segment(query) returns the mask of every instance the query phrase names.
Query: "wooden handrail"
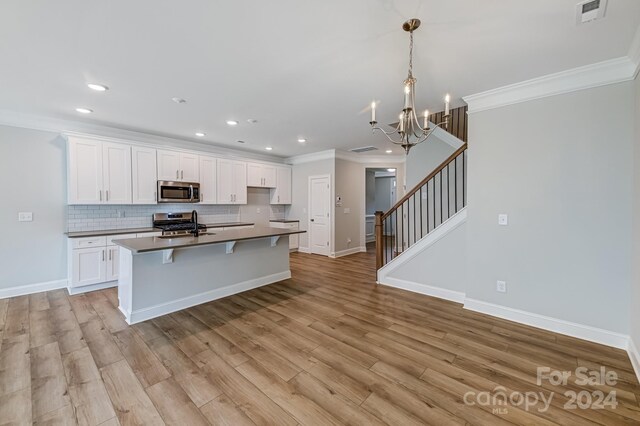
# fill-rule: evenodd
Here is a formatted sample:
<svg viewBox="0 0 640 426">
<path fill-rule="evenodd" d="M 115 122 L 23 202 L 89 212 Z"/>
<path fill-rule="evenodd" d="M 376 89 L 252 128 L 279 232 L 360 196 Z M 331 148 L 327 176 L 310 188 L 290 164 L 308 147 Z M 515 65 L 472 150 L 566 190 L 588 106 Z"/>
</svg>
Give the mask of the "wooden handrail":
<svg viewBox="0 0 640 426">
<path fill-rule="evenodd" d="M 388 211 L 381 216 L 381 220 L 386 219 L 404 203 L 420 190 L 420 188 L 433 178 L 451 163 L 457 157 L 463 152 L 467 149 L 467 143 L 465 143 L 453 153 L 420 182 L 401 199 Z"/>
</svg>

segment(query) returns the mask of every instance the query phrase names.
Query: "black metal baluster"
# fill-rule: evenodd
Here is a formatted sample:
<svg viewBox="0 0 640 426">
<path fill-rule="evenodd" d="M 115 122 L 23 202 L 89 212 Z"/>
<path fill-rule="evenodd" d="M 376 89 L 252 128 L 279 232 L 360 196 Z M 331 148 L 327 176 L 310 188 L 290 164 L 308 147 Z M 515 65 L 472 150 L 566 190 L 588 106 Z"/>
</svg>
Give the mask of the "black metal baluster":
<svg viewBox="0 0 640 426">
<path fill-rule="evenodd" d="M 458 206 L 457 189 L 457 163 L 458 155 L 454 160 L 454 185 L 455 207 L 455 211 L 457 214 L 458 210 Z"/>
<path fill-rule="evenodd" d="M 415 244 L 416 240 L 416 231 L 417 227 L 416 220 L 416 194 L 418 193 L 414 193 L 413 197 L 413 201 L 414 207 L 413 205 L 414 217 L 413 225 L 414 231 L 414 237 L 413 244 Z"/>
<path fill-rule="evenodd" d="M 447 209 L 448 217 L 449 219 L 451 215 L 450 208 L 450 164 L 451 163 L 447 164 L 447 183 L 446 187 L 447 193 Z"/>
<path fill-rule="evenodd" d="M 440 177 L 440 224 L 444 223 L 443 222 L 443 195 L 442 176 L 442 171 L 441 169 L 439 173 Z"/>
<path fill-rule="evenodd" d="M 420 234 L 420 238 L 422 238 L 424 236 L 423 231 L 423 209 L 422 204 L 423 206 L 422 197 L 422 193 L 423 187 L 421 187 L 420 190 Z"/>
<path fill-rule="evenodd" d="M 466 207 L 465 191 L 466 189 L 465 169 L 465 162 L 466 152 L 468 151 L 464 150 L 462 154 L 462 170 L 463 190 L 463 195 L 462 193 L 463 201 L 462 199 L 463 208 Z"/>
<path fill-rule="evenodd" d="M 436 225 L 436 209 L 437 211 L 436 202 L 436 180 L 435 175 L 432 180 L 433 180 L 433 225 L 434 225 L 432 229 L 435 229 Z"/>
</svg>

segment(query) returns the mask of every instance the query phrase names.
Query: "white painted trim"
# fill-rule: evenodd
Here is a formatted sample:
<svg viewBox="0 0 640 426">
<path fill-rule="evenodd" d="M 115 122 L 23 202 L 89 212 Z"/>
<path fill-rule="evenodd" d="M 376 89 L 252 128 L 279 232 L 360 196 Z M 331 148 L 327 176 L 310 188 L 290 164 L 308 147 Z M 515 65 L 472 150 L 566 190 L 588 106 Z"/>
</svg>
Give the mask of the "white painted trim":
<svg viewBox="0 0 640 426">
<path fill-rule="evenodd" d="M 290 157 L 285 159 L 285 163 L 294 165 L 318 161 L 330 159 L 339 159 L 364 164 L 368 164 L 391 163 L 396 164 L 401 163 L 405 163 L 406 159 L 406 155 L 365 155 L 332 149 L 313 153 Z"/>
<path fill-rule="evenodd" d="M 473 113 L 546 97 L 632 80 L 636 77 L 637 64 L 629 56 L 605 61 L 544 76 L 518 83 L 463 97 L 464 101 L 468 104 L 468 112 Z"/>
<path fill-rule="evenodd" d="M 337 258 L 347 256 L 353 254 L 362 252 L 366 252 L 366 247 L 356 247 L 352 248 L 336 252 L 331 254 L 329 257 L 333 258 Z"/>
<path fill-rule="evenodd" d="M 291 271 L 287 270 L 282 272 L 250 280 L 205 292 L 143 309 L 134 310 L 127 315 L 127 312 L 120 308 L 120 310 L 125 316 L 128 324 L 134 324 L 204 303 L 208 302 L 249 290 L 291 278 Z"/>
<path fill-rule="evenodd" d="M 388 279 L 388 275 L 396 269 L 416 256 L 427 248 L 434 244 L 461 225 L 466 222 L 468 214 L 466 206 L 444 222 L 407 249 L 402 255 L 395 258 L 378 270 L 378 282 L 382 284 L 386 284 Z"/>
<path fill-rule="evenodd" d="M 14 297 L 36 293 L 54 290 L 67 287 L 68 283 L 67 278 L 62 280 L 57 280 L 39 283 L 30 284 L 0 289 L 0 299 Z"/>
<path fill-rule="evenodd" d="M 617 348 L 626 350 L 628 346 L 629 337 L 619 333 L 567 321 L 521 310 L 473 299 L 467 298 L 464 304 L 464 308 L 473 311 L 512 321 L 538 328 Z"/>
<path fill-rule="evenodd" d="M 435 124 L 431 123 L 432 129 L 434 126 L 435 128 L 433 136 L 457 150 L 458 149 L 463 146 L 465 142 L 440 127 L 436 127 Z"/>
<path fill-rule="evenodd" d="M 300 155 L 291 157 L 285 159 L 285 163 L 293 165 L 301 164 L 318 161 L 330 159 L 335 159 L 335 150 L 326 150 L 313 153 Z"/>
<path fill-rule="evenodd" d="M 101 283 L 90 285 L 78 287 L 69 287 L 67 288 L 69 295 L 75 295 L 104 289 L 109 288 L 118 287 L 118 281 L 108 281 L 110 282 Z"/>
<path fill-rule="evenodd" d="M 310 249 L 309 247 L 305 247 L 299 246 L 298 249 L 299 252 L 303 253 L 310 254 Z"/>
<path fill-rule="evenodd" d="M 639 384 L 640 382 L 640 352 L 630 336 L 629 336 L 627 351 L 632 365 L 636 374 Z"/>
<path fill-rule="evenodd" d="M 390 277 L 385 277 L 385 283 L 379 282 L 379 284 L 387 286 L 401 289 L 447 300 L 463 304 L 465 300 L 465 293 L 428 285 Z"/>
</svg>

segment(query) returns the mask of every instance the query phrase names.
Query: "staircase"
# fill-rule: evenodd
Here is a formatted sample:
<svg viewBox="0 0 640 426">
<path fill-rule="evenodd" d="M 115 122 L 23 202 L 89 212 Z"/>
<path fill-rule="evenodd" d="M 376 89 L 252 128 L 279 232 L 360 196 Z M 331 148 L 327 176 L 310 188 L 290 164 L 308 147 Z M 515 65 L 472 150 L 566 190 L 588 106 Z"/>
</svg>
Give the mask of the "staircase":
<svg viewBox="0 0 640 426">
<path fill-rule="evenodd" d="M 454 215 L 466 207 L 467 197 L 466 198 L 467 136 L 467 121 L 466 106 L 452 110 L 449 126 L 445 129 L 465 143 L 430 173 L 401 199 L 387 212 L 376 212 L 375 225 L 376 249 L 376 268 L 381 268 L 399 256 L 418 241 L 432 232 Z M 442 119 L 436 113 L 430 118 L 434 120 Z"/>
</svg>

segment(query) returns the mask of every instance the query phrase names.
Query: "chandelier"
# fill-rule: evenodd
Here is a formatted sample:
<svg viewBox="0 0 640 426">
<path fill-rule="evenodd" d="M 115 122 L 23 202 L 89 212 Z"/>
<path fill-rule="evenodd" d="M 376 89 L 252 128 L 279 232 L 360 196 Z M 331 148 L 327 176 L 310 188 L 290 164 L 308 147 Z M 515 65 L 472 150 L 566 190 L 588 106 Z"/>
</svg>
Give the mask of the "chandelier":
<svg viewBox="0 0 640 426">
<path fill-rule="evenodd" d="M 413 75 L 412 71 L 413 63 L 413 32 L 418 29 L 421 23 L 420 19 L 410 19 L 404 23 L 402 27 L 404 31 L 409 32 L 410 38 L 408 75 L 404 82 L 404 107 L 399 116 L 399 123 L 390 125 L 396 128 L 388 132 L 377 126 L 376 115 L 376 104 L 374 100 L 371 105 L 371 119 L 370 123 L 373 132 L 380 131 L 394 144 L 401 145 L 407 155 L 412 147 L 426 140 L 437 127 L 447 127 L 450 115 L 450 97 L 447 93 L 445 100 L 444 121 L 440 123 L 436 124 L 434 128 L 430 128 L 429 119 L 429 111 L 425 110 L 423 116 L 423 126 L 420 125 L 420 120 L 416 114 L 415 101 L 415 85 L 417 80 Z"/>
</svg>

